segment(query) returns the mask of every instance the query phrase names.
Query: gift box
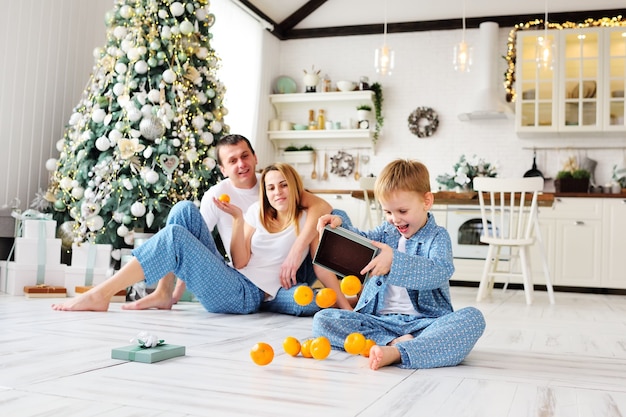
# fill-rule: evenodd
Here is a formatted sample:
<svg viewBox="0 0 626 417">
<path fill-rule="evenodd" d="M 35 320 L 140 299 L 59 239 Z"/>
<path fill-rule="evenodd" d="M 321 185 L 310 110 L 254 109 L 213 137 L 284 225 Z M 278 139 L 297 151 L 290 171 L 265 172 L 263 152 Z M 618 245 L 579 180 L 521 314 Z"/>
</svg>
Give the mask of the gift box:
<svg viewBox="0 0 626 417">
<path fill-rule="evenodd" d="M 126 300 L 127 290 L 125 289 L 118 292 L 111 298 L 110 302 L 122 302 L 120 303 L 126 302 Z M 94 287 L 92 286 L 77 286 L 75 287 L 74 288 L 74 294 L 77 295 L 81 294 L 88 291 L 90 289 Z"/>
<path fill-rule="evenodd" d="M 85 243 L 81 244 L 72 244 L 72 259 L 71 263 L 73 267 L 102 268 L 107 268 L 110 266 L 111 260 L 112 245 L 108 244 L 98 244 Z"/>
<path fill-rule="evenodd" d="M 57 223 L 53 220 L 35 219 L 22 219 L 22 237 L 32 239 L 37 239 L 41 238 L 48 239 L 54 239 L 56 235 L 56 227 Z"/>
<path fill-rule="evenodd" d="M 146 363 L 152 363 L 181 356 L 185 356 L 185 346 L 166 344 L 149 348 L 145 348 L 137 345 L 133 345 L 112 349 L 111 359 L 118 359 Z"/>
<path fill-rule="evenodd" d="M 0 291 L 4 292 L 11 295 L 24 295 L 23 290 L 25 286 L 32 286 L 44 284 L 52 286 L 59 286 L 63 287 L 65 283 L 65 265 L 62 264 L 51 266 L 46 265 L 44 266 L 19 264 L 13 262 L 6 262 L 3 269 L 2 282 L 0 282 Z"/>
<path fill-rule="evenodd" d="M 37 265 L 41 263 L 47 265 L 59 265 L 61 258 L 61 239 L 49 239 L 41 240 L 34 238 L 29 238 L 19 237 L 15 239 L 15 255 L 14 259 L 16 264 Z"/>
<path fill-rule="evenodd" d="M 23 290 L 25 297 L 30 298 L 63 298 L 67 296 L 67 292 L 65 287 L 57 286 L 51 286 L 43 284 L 44 285 L 29 286 L 25 286 Z"/>
<path fill-rule="evenodd" d="M 64 285 L 68 290 L 68 296 L 74 296 L 76 286 L 89 287 L 97 285 L 103 282 L 111 276 L 113 271 L 108 268 L 98 268 L 90 269 L 83 267 L 77 267 L 73 265 L 66 267 Z"/>
</svg>

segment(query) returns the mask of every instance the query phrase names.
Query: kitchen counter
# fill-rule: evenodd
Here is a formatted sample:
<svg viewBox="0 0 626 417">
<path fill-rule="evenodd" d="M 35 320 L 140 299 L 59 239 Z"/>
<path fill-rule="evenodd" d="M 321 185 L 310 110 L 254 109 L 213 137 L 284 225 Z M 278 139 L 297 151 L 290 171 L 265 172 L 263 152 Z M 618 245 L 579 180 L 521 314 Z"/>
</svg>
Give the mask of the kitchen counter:
<svg viewBox="0 0 626 417">
<path fill-rule="evenodd" d="M 552 206 L 555 198 L 612 198 L 621 198 L 626 199 L 626 191 L 618 194 L 596 193 L 562 193 L 544 192 L 538 196 L 538 205 L 542 207 L 548 207 Z M 479 205 L 478 197 L 476 192 L 463 192 L 459 193 L 452 191 L 440 191 L 434 193 L 435 199 L 435 204 L 448 205 Z M 364 200 L 364 194 L 363 190 L 348 190 L 344 189 L 338 190 L 320 189 L 314 190 L 308 191 L 318 194 L 347 194 L 354 198 Z M 373 190 L 368 190 L 369 195 L 373 195 Z"/>
</svg>

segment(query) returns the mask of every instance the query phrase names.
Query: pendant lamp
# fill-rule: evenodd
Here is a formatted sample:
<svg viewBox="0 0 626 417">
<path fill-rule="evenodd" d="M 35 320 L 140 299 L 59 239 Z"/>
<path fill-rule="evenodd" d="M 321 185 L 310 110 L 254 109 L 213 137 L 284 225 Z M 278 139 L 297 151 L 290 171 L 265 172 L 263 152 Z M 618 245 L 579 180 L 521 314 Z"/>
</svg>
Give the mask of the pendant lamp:
<svg viewBox="0 0 626 417">
<path fill-rule="evenodd" d="M 472 60 L 473 48 L 465 41 L 466 23 L 466 19 L 465 0 L 463 0 L 463 9 L 462 22 L 463 26 L 462 31 L 462 38 L 461 42 L 454 46 L 453 60 L 453 64 L 455 71 L 460 72 L 469 72 L 472 64 Z"/>
<path fill-rule="evenodd" d="M 384 26 L 383 45 L 375 50 L 375 65 L 376 73 L 383 75 L 391 75 L 392 71 L 394 67 L 394 51 L 388 47 L 386 42 L 387 28 L 387 1 L 385 1 Z"/>
</svg>

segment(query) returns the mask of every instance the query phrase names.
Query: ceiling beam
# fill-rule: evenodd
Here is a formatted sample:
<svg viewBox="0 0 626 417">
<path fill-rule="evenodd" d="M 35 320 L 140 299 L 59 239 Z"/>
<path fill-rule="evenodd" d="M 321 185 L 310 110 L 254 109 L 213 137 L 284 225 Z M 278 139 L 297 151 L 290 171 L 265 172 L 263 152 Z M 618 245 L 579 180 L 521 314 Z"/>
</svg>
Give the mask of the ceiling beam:
<svg viewBox="0 0 626 417">
<path fill-rule="evenodd" d="M 327 37 L 383 34 L 384 23 L 378 24 L 302 29 L 287 29 L 287 25 L 280 33 L 272 32 L 281 40 L 317 38 Z M 462 29 L 462 19 L 453 19 L 409 22 L 388 23 L 387 33 L 399 33 L 440 30 Z M 597 19 L 620 16 L 624 15 L 624 9 L 611 9 L 607 10 L 580 11 L 559 13 L 551 13 L 548 21 L 557 23 L 570 22 L 583 22 L 587 19 Z M 538 14 L 500 16 L 493 16 L 466 18 L 466 28 L 478 28 L 481 23 L 487 21 L 495 22 L 501 27 L 513 27 L 518 24 L 544 18 L 544 13 Z M 278 26 L 281 26 L 311 3 L 322 3 L 327 0 L 311 0 Z M 306 16 L 298 15 L 301 22 Z"/>
</svg>

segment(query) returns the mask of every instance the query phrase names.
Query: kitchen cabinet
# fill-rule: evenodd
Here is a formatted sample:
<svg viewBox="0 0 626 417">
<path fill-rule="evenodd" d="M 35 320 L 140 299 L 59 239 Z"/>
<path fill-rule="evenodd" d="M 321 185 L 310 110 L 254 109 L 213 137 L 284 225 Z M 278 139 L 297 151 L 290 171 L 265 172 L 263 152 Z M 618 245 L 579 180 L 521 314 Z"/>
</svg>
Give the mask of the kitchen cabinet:
<svg viewBox="0 0 626 417">
<path fill-rule="evenodd" d="M 612 288 L 626 288 L 626 263 L 624 257 L 624 251 L 626 239 L 626 198 L 613 198 L 604 200 L 603 225 L 603 237 L 604 245 L 602 251 L 602 263 L 603 267 L 602 280 L 603 287 Z"/>
<path fill-rule="evenodd" d="M 274 145 L 275 149 L 280 150 L 292 145 L 298 147 L 309 145 L 316 149 L 359 149 L 374 150 L 373 141 L 375 120 L 369 120 L 370 129 L 353 129 L 347 124 L 351 121 L 357 123 L 357 105 L 368 105 L 374 110 L 373 97 L 375 92 L 367 90 L 365 91 L 289 94 L 278 94 L 270 95 L 269 99 L 274 109 L 276 118 L 287 122 L 302 124 L 308 124 L 309 110 L 315 110 L 316 115 L 322 108 L 325 112 L 326 121 L 337 122 L 341 123 L 341 129 L 303 130 L 270 130 L 267 135 Z"/>
<path fill-rule="evenodd" d="M 544 36 L 545 31 L 533 31 L 518 33 L 516 69 L 516 85 L 518 93 L 516 100 L 516 132 L 521 133 L 533 133 L 558 132 L 563 133 L 586 132 L 626 132 L 624 118 L 624 85 L 626 81 L 626 50 L 625 39 L 622 35 L 624 28 L 609 28 L 593 27 L 589 28 L 554 30 L 548 30 L 548 36 L 555 47 L 553 65 L 544 67 L 537 63 L 538 38 Z"/>
<path fill-rule="evenodd" d="M 345 193 L 338 192 L 334 193 L 315 193 L 315 195 L 325 200 L 335 209 L 339 209 L 345 211 L 355 227 L 360 228 L 362 223 L 365 210 L 365 203 L 363 200 L 359 200 L 352 197 L 349 190 L 346 190 Z"/>
</svg>

